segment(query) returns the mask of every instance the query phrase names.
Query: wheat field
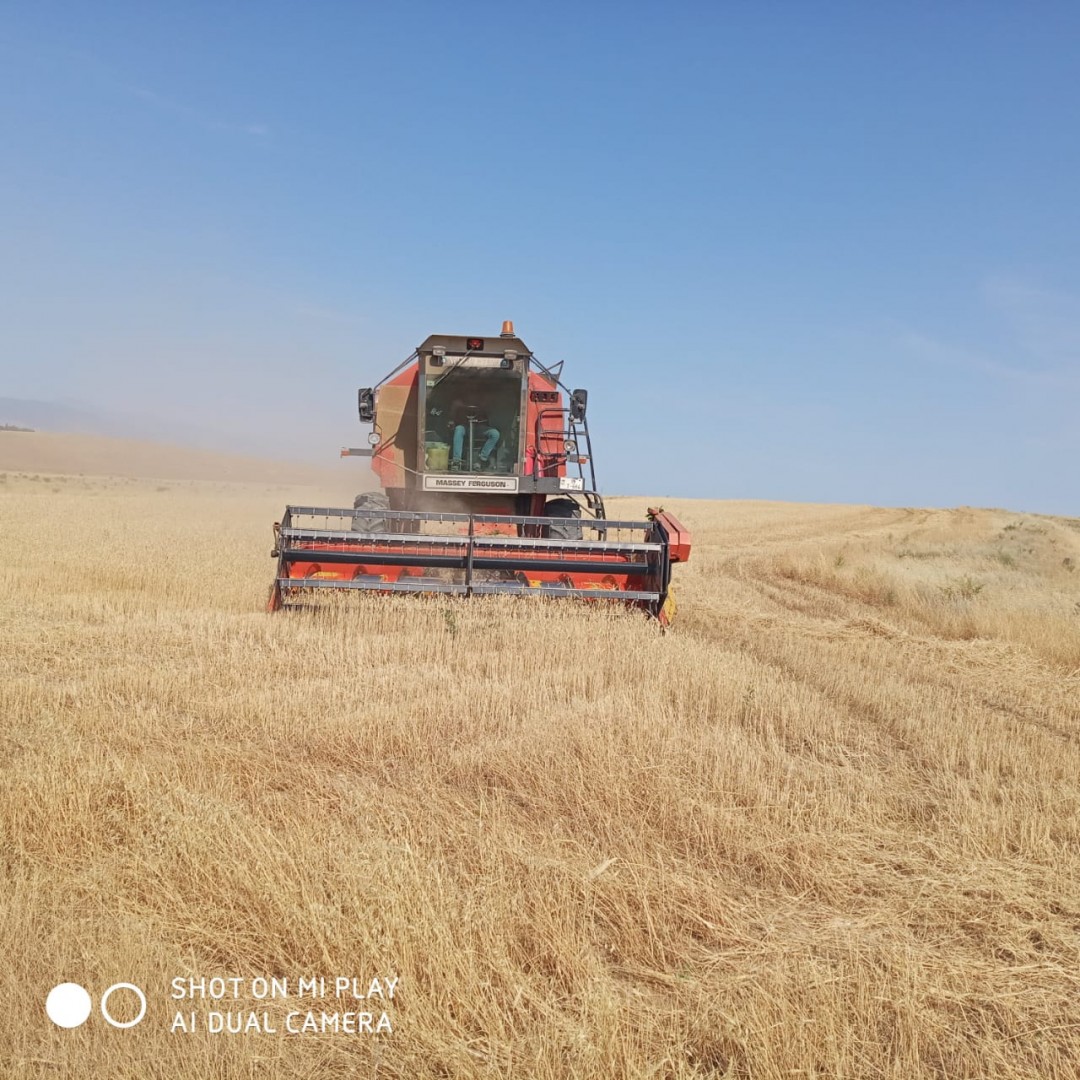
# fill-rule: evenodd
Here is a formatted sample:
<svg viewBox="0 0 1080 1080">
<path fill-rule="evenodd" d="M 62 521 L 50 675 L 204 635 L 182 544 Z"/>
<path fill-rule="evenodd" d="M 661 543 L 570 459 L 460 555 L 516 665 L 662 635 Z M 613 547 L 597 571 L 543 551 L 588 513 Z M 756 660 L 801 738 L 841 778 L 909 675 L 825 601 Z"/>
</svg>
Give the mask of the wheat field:
<svg viewBox="0 0 1080 1080">
<path fill-rule="evenodd" d="M 750 1078 L 1070 1078 L 1080 1074 L 1080 521 L 995 510 L 931 510 L 674 500 L 668 504 L 694 533 L 692 562 L 676 570 L 679 616 L 670 633 L 627 610 L 565 602 L 352 596 L 311 609 L 265 615 L 272 524 L 288 501 L 343 501 L 349 493 L 245 484 L 80 477 L 12 470 L 0 477 L 1 949 L 0 1075 L 7 1077 Z M 386 1015 L 389 1032 L 288 1033 L 284 1025 L 297 1000 L 252 1000 L 251 979 L 396 978 L 395 994 L 348 1006 Z M 146 1018 L 126 1031 L 92 1018 L 72 1031 L 53 1026 L 43 1011 L 48 990 L 70 980 L 98 995 L 120 981 L 145 989 Z M 241 978 L 240 1000 L 173 1000 L 173 979 Z M 210 1032 L 209 1009 L 251 1012 L 274 1031 Z M 612 516 L 640 516 L 646 499 L 615 499 Z M 195 1031 L 174 1030 L 176 1014 L 196 1012 Z M 113 1010 L 123 1020 L 136 1005 L 122 990 Z"/>
</svg>

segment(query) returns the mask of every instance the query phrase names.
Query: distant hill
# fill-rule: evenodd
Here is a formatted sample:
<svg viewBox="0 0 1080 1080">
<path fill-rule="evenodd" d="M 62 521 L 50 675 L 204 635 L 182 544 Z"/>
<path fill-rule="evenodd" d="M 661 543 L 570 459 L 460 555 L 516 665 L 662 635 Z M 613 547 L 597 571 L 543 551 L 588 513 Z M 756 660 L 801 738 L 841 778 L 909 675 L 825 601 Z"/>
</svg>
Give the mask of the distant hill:
<svg viewBox="0 0 1080 1080">
<path fill-rule="evenodd" d="M 38 431 L 75 433 L 127 438 L 162 440 L 187 444 L 208 445 L 222 442 L 222 433 L 198 426 L 152 416 L 141 416 L 111 412 L 70 404 L 37 400 L 0 397 L 0 426 L 27 428 Z"/>
<path fill-rule="evenodd" d="M 60 404 L 42 401 L 0 397 L 0 424 L 36 430 L 96 430 L 99 434 L 106 420 L 91 411 Z"/>
<path fill-rule="evenodd" d="M 0 430 L 0 471 L 186 480 L 218 480 L 293 484 L 346 485 L 350 491 L 370 486 L 367 475 L 360 478 L 353 463 L 342 463 L 341 469 L 275 461 L 139 440 L 83 434 Z"/>
<path fill-rule="evenodd" d="M 5 426 L 36 431 L 101 436 L 112 438 L 140 440 L 202 450 L 209 453 L 301 462 L 318 469 L 333 469 L 341 445 L 354 437 L 355 420 L 350 415 L 348 424 L 342 423 L 341 438 L 335 438 L 331 429 L 314 421 L 292 418 L 288 424 L 270 422 L 252 423 L 250 417 L 239 417 L 235 423 L 217 427 L 191 420 L 180 414 L 168 415 L 111 411 L 81 404 L 16 398 L 0 396 L 0 431 Z M 360 469 L 354 461 L 351 467 L 367 478 L 371 470 Z"/>
</svg>

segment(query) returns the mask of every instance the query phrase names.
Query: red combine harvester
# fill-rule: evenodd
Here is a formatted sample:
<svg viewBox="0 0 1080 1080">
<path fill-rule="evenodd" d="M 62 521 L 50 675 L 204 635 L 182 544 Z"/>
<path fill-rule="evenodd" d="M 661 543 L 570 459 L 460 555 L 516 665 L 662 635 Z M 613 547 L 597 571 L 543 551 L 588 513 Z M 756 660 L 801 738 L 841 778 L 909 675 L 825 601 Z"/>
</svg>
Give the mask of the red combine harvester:
<svg viewBox="0 0 1080 1080">
<path fill-rule="evenodd" d="M 299 590 L 347 589 L 474 596 L 493 594 L 536 595 L 614 600 L 642 608 L 667 625 L 675 611 L 670 589 L 672 565 L 689 559 L 691 537 L 672 514 L 650 508 L 647 521 L 608 520 L 595 480 L 584 390 L 568 390 L 561 380 L 561 363 L 549 370 L 525 346 L 507 321 L 497 339 L 433 334 L 377 386 L 359 390 L 359 420 L 373 424 L 368 449 L 343 448 L 342 455 L 368 456 L 383 491 L 359 494 L 352 509 L 289 506 L 274 531 L 277 570 L 267 607 L 274 612 Z"/>
</svg>

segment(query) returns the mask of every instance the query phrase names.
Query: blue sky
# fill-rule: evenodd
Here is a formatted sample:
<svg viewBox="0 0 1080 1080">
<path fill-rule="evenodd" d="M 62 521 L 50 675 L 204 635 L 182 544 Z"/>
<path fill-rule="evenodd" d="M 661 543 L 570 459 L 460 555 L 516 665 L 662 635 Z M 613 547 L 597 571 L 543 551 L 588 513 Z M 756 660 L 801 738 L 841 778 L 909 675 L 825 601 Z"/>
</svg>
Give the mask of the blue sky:
<svg viewBox="0 0 1080 1080">
<path fill-rule="evenodd" d="M 539 5 L 402 3 L 82 4 L 45 2 L 0 7 L 0 397 L 43 398 L 161 418 L 163 432 L 183 423 L 205 441 L 330 462 L 340 445 L 358 440 L 354 388 L 375 381 L 432 331 L 494 334 L 505 317 L 544 361 L 565 360 L 568 381 L 588 388 L 599 479 L 606 492 L 943 506 L 967 504 L 1080 515 L 1080 123 L 1077 4 L 592 3 Z"/>
</svg>

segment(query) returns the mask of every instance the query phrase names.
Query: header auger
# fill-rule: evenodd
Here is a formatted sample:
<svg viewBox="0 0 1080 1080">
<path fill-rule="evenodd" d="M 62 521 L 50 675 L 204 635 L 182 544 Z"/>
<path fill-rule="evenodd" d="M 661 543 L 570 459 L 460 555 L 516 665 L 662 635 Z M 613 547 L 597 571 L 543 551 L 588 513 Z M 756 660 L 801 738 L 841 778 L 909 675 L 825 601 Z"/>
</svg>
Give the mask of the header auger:
<svg viewBox="0 0 1080 1080">
<path fill-rule="evenodd" d="M 358 494 L 352 509 L 289 506 L 274 531 L 277 570 L 267 607 L 274 612 L 300 589 L 347 589 L 474 596 L 500 593 L 612 600 L 643 608 L 666 625 L 674 612 L 670 591 L 672 564 L 688 560 L 691 538 L 674 516 L 660 509 L 650 510 L 647 521 L 608 520 L 595 480 L 585 390 L 570 390 L 561 382 L 561 363 L 549 370 L 528 350 L 507 321 L 496 339 L 433 334 L 377 386 L 359 390 L 359 420 L 373 425 L 367 449 L 345 448 L 341 456 L 369 456 L 382 491 Z"/>
</svg>

